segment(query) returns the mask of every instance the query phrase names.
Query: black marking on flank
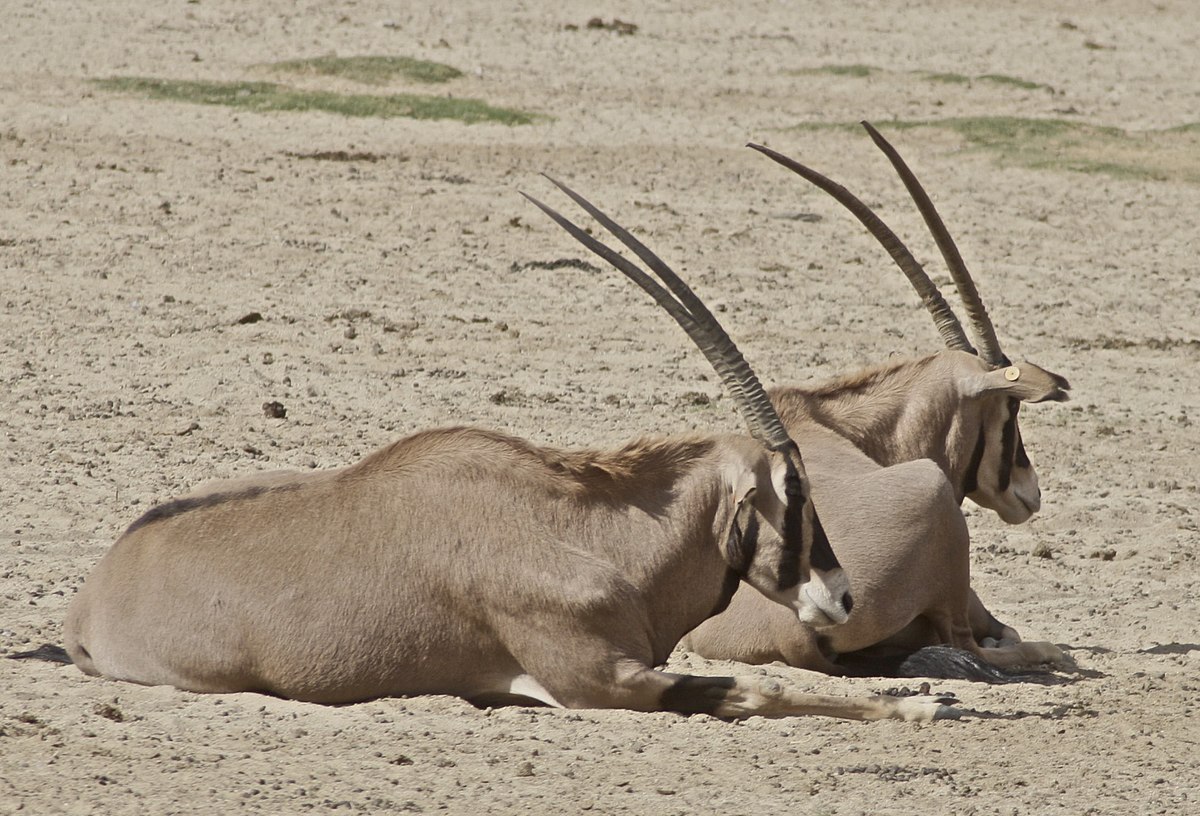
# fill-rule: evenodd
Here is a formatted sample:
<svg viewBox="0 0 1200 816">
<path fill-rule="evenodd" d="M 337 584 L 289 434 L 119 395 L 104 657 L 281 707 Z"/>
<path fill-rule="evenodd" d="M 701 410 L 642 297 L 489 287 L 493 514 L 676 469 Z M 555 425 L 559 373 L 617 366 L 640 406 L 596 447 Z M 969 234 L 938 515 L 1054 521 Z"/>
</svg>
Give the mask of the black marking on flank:
<svg viewBox="0 0 1200 816">
<path fill-rule="evenodd" d="M 254 498 L 272 491 L 281 491 L 298 489 L 298 485 L 285 485 L 254 486 L 235 491 L 209 494 L 197 497 L 176 499 L 157 506 L 148 511 L 132 523 L 125 531 L 124 535 L 128 535 L 142 527 L 192 511 L 235 501 Z"/>
<path fill-rule="evenodd" d="M 661 696 L 660 701 L 662 709 L 685 714 L 714 714 L 724 701 L 737 681 L 731 677 L 704 677 L 684 676 L 673 683 Z"/>
</svg>

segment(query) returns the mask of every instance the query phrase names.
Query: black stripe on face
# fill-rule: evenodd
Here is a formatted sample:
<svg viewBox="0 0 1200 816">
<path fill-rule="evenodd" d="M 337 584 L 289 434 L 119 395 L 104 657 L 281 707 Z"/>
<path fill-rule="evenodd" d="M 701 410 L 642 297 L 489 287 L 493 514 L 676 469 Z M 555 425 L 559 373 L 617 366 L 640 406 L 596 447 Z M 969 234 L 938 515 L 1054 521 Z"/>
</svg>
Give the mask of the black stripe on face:
<svg viewBox="0 0 1200 816">
<path fill-rule="evenodd" d="M 798 473 L 789 458 L 787 459 L 784 483 L 784 490 L 786 503 L 783 522 L 780 561 L 777 572 L 778 589 L 783 590 L 796 586 L 804 577 L 801 573 L 804 528 L 803 509 L 806 497 Z"/>
<path fill-rule="evenodd" d="M 1020 468 L 1031 468 L 1031 462 L 1024 447 L 1023 440 L 1019 439 L 1016 454 L 1016 466 Z"/>
<path fill-rule="evenodd" d="M 823 571 L 828 571 L 840 568 L 840 564 L 834 552 L 814 506 L 813 519 L 813 542 L 810 557 L 811 566 L 815 569 Z"/>
<path fill-rule="evenodd" d="M 804 527 L 803 510 L 808 497 L 796 469 L 789 459 L 785 479 L 785 495 L 787 503 L 782 531 L 783 545 L 778 573 L 778 589 L 783 590 L 792 588 L 806 578 L 802 569 Z M 825 571 L 840 567 L 814 506 L 812 516 L 812 546 L 808 553 L 809 567 Z"/>
<path fill-rule="evenodd" d="M 1016 453 L 1016 447 L 1020 442 L 1017 426 L 1017 416 L 1020 406 L 1020 400 L 1010 396 L 1008 406 L 1010 415 L 1003 427 L 1002 436 L 1001 459 L 1000 457 L 998 480 L 999 491 L 1003 492 L 1007 490 L 1011 482 L 1013 466 Z"/>
<path fill-rule="evenodd" d="M 963 496 L 968 496 L 978 490 L 979 483 L 978 474 L 986 447 L 986 427 L 981 427 L 976 444 L 966 470 L 962 487 Z"/>
<path fill-rule="evenodd" d="M 726 544 L 726 561 L 730 568 L 736 575 L 745 577 L 755 557 L 758 548 L 759 526 L 758 514 L 749 501 L 745 501 L 735 514 L 731 525 Z"/>
</svg>

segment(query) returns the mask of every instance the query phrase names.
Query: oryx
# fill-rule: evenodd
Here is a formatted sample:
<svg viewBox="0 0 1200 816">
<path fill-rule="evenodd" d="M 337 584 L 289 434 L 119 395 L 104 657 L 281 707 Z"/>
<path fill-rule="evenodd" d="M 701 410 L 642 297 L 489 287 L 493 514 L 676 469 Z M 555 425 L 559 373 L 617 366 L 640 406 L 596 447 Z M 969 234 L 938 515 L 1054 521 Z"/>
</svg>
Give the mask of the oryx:
<svg viewBox="0 0 1200 816">
<path fill-rule="evenodd" d="M 64 645 L 74 662 L 88 674 L 204 692 L 259 691 L 307 701 L 339 703 L 386 695 L 454 694 L 479 703 L 520 700 L 565 707 L 605 707 L 711 713 L 720 716 L 815 714 L 861 719 L 929 720 L 958 715 L 945 698 L 848 698 L 800 693 L 766 677 L 687 677 L 658 670 L 682 635 L 725 604 L 741 580 L 758 588 L 799 619 L 819 628 L 845 621 L 853 608 L 847 582 L 812 506 L 800 452 L 785 430 L 752 370 L 712 315 L 663 265 L 650 264 L 679 300 L 659 288 L 656 295 L 713 363 L 751 430 L 751 436 L 699 435 L 640 439 L 616 450 L 558 450 L 482 429 L 448 428 L 417 433 L 336 471 L 271 473 L 218 483 L 152 509 L 129 527 L 89 576 L 68 610 Z M 645 259 L 648 251 L 618 227 L 613 234 Z M 539 205 L 579 238 L 583 232 L 544 205 Z"/>
<path fill-rule="evenodd" d="M 847 623 L 821 632 L 801 623 L 783 620 L 750 593 L 738 592 L 727 611 L 689 634 L 683 644 L 704 656 L 763 662 L 775 660 L 831 673 L 895 671 L 900 658 L 924 646 L 947 645 L 962 649 L 996 667 L 1015 668 L 1039 663 L 1070 664 L 1059 648 L 1049 643 L 1022 643 L 1016 631 L 993 618 L 970 587 L 969 534 L 959 506 L 965 496 L 1011 523 L 1025 522 L 1041 506 L 1038 479 L 1023 445 L 1017 418 L 1021 403 L 1068 400 L 1067 379 L 1028 362 L 1013 363 L 1004 354 L 968 270 L 929 197 L 894 148 L 869 123 L 863 125 L 891 161 L 923 215 L 951 271 L 980 347 L 977 354 L 949 305 L 901 240 L 860 199 L 823 175 L 768 148 L 751 146 L 823 189 L 853 213 L 892 256 L 927 305 L 948 349 L 923 358 L 889 363 L 815 386 L 774 388 L 769 394 L 790 434 L 804 450 L 817 508 L 842 563 L 855 578 L 855 607 Z M 988 667 L 949 652 L 933 650 L 900 667 L 901 673 L 1000 680 Z M 923 500 L 887 495 L 899 467 L 914 484 L 925 484 Z"/>
</svg>

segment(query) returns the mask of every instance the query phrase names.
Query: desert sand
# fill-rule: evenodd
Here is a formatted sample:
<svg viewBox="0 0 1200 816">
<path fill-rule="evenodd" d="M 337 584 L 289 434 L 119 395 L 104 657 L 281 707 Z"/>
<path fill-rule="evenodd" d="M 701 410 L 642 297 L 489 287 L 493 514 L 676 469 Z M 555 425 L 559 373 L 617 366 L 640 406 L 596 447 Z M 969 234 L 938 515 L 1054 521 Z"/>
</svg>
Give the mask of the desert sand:
<svg viewBox="0 0 1200 816">
<path fill-rule="evenodd" d="M 767 384 L 814 381 L 893 357 L 933 353 L 940 342 L 927 313 L 882 251 L 833 201 L 742 145 L 762 141 L 832 175 L 877 208 L 944 283 L 944 266 L 892 170 L 854 123 L 869 118 L 899 147 L 933 195 L 975 275 L 1007 351 L 1071 378 L 1074 400 L 1022 411 L 1024 439 L 1042 479 L 1043 512 L 1017 527 L 968 504 L 975 587 L 992 610 L 1026 637 L 1060 643 L 1080 668 L 1049 683 L 934 683 L 959 697 L 967 718 L 921 725 L 804 718 L 726 722 L 704 716 L 513 708 L 483 711 L 454 698 L 424 697 L 328 708 L 249 694 L 211 696 L 105 681 L 50 662 L 0 660 L 0 813 L 126 814 L 359 812 L 729 814 L 770 813 L 1181 814 L 1198 808 L 1200 453 L 1200 231 L 1200 26 L 1191 2 L 864 2 L 399 4 L 196 1 L 164 4 L 13 0 L 0 14 L 0 452 L 0 654 L 60 642 L 64 609 L 86 574 L 125 527 L 146 509 L 203 481 L 272 468 L 336 467 L 419 428 L 479 424 L 557 446 L 614 444 L 647 433 L 740 428 L 705 360 L 645 297 L 609 270 L 575 268 L 586 253 L 518 195 L 524 189 L 567 209 L 540 172 L 567 180 L 644 238 L 712 304 Z M 535 114 L 528 124 L 270 111 L 158 99 L 95 84 L 111 77 L 268 82 L 333 94 L 447 94 Z M 463 76 L 436 87 L 399 77 L 377 86 L 343 76 L 280 74 L 274 62 L 329 56 L 405 56 L 455 66 Z M 677 654 L 671 666 L 701 673 L 766 672 L 804 689 L 863 695 L 911 681 L 830 678 L 773 665 L 748 669 Z M 1048 140 L 1029 120 L 1065 122 Z M 1000 143 L 983 135 L 1018 124 Z"/>
</svg>

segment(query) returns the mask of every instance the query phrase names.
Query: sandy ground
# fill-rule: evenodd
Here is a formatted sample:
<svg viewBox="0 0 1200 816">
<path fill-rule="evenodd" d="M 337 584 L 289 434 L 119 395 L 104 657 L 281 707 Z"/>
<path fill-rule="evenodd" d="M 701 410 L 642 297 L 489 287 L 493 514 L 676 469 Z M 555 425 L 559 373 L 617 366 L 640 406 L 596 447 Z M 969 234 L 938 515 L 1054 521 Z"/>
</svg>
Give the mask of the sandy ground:
<svg viewBox="0 0 1200 816">
<path fill-rule="evenodd" d="M 1062 643 L 1082 669 L 1072 683 L 1004 686 L 944 682 L 976 716 L 927 726 L 801 719 L 724 722 L 703 716 L 512 709 L 483 712 L 453 698 L 388 699 L 334 709 L 251 695 L 209 696 L 102 681 L 51 663 L 0 660 L 0 812 L 158 814 L 248 811 L 720 813 L 1187 813 L 1200 797 L 1198 584 L 1200 349 L 1195 253 L 1200 186 L 1169 170 L 1151 179 L 1014 165 L 939 128 L 888 132 L 886 121 L 990 115 L 1067 118 L 1141 133 L 1197 121 L 1200 25 L 1189 2 L 915 2 L 634 4 L 454 2 L 452 12 L 396 3 L 17 1 L 5 4 L 0 27 L 0 329 L 0 653 L 58 641 L 68 598 L 122 528 L 150 506 L 203 480 L 268 468 L 342 465 L 416 428 L 472 422 L 554 445 L 612 444 L 646 432 L 739 428 L 706 364 L 662 314 L 614 275 L 536 265 L 584 254 L 516 193 L 522 188 L 556 201 L 540 170 L 570 181 L 644 237 L 712 301 L 767 383 L 810 381 L 889 357 L 935 351 L 938 335 L 898 272 L 836 205 L 742 145 L 761 140 L 827 171 L 877 206 L 941 278 L 932 245 L 889 168 L 861 132 L 794 128 L 801 123 L 874 121 L 892 136 L 931 190 L 972 266 L 1008 351 L 1071 377 L 1074 401 L 1026 409 L 1021 422 L 1046 495 L 1042 514 L 1014 528 L 970 506 L 976 588 L 995 612 L 1027 636 Z M 113 76 L 267 80 L 262 63 L 334 53 L 403 55 L 446 62 L 467 72 L 446 91 L 546 115 L 527 127 L 241 111 L 106 93 L 88 80 Z M 863 694 L 895 684 L 762 667 L 804 688 Z M 923 72 L 1016 76 L 1051 88 L 927 81 Z M 343 92 L 427 91 L 399 80 L 383 90 L 312 76 L 292 84 Z M 594 16 L 637 23 L 633 36 L 584 27 Z M 733 668 L 680 655 L 672 662 L 708 674 Z M 351 162 L 300 158 L 324 150 L 371 154 Z M 853 65 L 879 69 L 865 77 L 813 68 Z M 265 418 L 265 401 L 284 403 L 286 419 Z"/>
</svg>

